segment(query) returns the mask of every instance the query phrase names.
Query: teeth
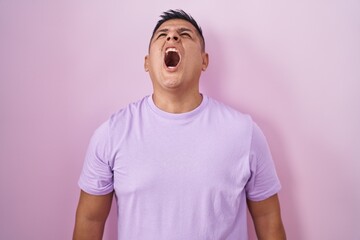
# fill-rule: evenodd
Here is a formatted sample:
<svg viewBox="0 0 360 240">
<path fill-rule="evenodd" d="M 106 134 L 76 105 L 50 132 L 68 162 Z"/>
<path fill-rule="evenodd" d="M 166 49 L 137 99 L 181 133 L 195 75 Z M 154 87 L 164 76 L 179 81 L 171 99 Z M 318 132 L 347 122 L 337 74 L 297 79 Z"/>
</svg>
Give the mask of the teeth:
<svg viewBox="0 0 360 240">
<path fill-rule="evenodd" d="M 167 48 L 166 50 L 166 54 L 167 53 L 171 51 L 174 52 L 178 52 L 176 48 Z"/>
</svg>

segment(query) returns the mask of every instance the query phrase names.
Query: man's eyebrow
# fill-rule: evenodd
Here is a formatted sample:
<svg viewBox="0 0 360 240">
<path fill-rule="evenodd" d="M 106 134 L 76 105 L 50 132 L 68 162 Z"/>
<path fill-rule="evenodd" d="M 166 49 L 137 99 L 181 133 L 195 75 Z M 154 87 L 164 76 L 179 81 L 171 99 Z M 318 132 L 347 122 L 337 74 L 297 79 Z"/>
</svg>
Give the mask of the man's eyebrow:
<svg viewBox="0 0 360 240">
<path fill-rule="evenodd" d="M 188 32 L 193 32 L 193 30 L 188 28 L 183 27 L 177 30 L 177 31 L 181 33 L 181 32 L 190 31 Z"/>
<path fill-rule="evenodd" d="M 182 28 L 177 29 L 177 32 L 182 33 L 180 32 L 190 31 L 188 32 L 193 32 L 193 30 L 185 27 L 180 27 Z M 164 28 L 159 30 L 158 31 L 157 29 L 156 34 L 161 33 L 165 33 L 169 31 L 169 30 L 168 28 Z"/>
<path fill-rule="evenodd" d="M 170 30 L 166 28 L 162 28 L 164 29 L 157 30 L 156 33 L 157 34 L 161 32 L 162 33 L 167 32 Z"/>
</svg>

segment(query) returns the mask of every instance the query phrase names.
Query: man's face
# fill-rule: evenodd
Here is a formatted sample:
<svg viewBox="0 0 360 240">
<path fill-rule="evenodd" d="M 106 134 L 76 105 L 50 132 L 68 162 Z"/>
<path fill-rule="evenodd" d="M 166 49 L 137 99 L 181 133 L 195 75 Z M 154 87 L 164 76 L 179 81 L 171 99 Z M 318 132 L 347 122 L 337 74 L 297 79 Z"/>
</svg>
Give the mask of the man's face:
<svg viewBox="0 0 360 240">
<path fill-rule="evenodd" d="M 149 53 L 145 58 L 145 70 L 149 72 L 151 78 L 153 83 L 154 91 L 160 90 L 171 91 L 175 90 L 188 91 L 197 90 L 198 88 L 201 71 L 205 70 L 208 64 L 208 54 L 203 51 L 201 39 L 197 31 L 193 25 L 185 20 L 178 19 L 174 19 L 165 22 L 158 28 L 150 42 Z"/>
</svg>

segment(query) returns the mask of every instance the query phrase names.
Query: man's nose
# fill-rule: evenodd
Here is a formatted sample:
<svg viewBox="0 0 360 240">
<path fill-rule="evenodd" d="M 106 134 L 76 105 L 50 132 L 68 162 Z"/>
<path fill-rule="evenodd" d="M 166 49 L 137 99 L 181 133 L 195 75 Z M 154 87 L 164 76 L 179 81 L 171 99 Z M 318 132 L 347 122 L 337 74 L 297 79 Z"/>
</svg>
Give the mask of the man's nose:
<svg viewBox="0 0 360 240">
<path fill-rule="evenodd" d="M 169 34 L 167 37 L 167 41 L 171 41 L 172 39 L 177 42 L 178 40 L 179 42 L 179 36 L 176 34 Z"/>
</svg>

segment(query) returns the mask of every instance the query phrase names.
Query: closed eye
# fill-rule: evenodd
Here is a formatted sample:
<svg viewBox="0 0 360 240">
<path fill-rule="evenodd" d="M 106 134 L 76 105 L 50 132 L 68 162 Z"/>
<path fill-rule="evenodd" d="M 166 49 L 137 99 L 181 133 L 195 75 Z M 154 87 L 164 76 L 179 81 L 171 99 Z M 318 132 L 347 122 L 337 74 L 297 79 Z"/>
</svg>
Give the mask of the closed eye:
<svg viewBox="0 0 360 240">
<path fill-rule="evenodd" d="M 166 37 L 167 34 L 163 33 L 162 33 L 158 35 L 157 38 L 158 39 L 161 37 Z"/>
<path fill-rule="evenodd" d="M 183 36 L 191 38 L 191 35 L 188 33 L 181 33 L 181 36 Z"/>
</svg>

